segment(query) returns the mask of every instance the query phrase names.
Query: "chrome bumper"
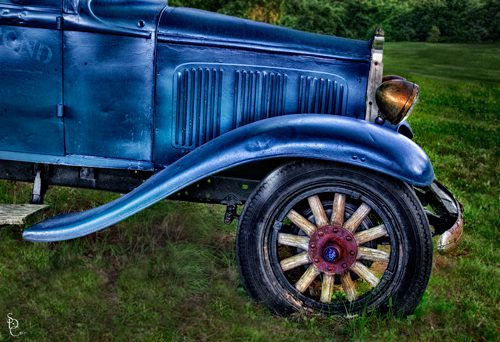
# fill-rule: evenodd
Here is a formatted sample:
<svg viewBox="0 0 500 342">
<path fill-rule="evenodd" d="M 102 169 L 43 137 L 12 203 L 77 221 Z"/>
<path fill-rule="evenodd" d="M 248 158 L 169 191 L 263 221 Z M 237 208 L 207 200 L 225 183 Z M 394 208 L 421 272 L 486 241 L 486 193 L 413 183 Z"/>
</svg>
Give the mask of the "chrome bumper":
<svg viewBox="0 0 500 342">
<path fill-rule="evenodd" d="M 454 249 L 458 244 L 461 238 L 463 231 L 464 222 L 463 215 L 463 206 L 459 203 L 460 208 L 460 212 L 459 217 L 456 223 L 449 229 L 444 232 L 439 239 L 437 248 L 439 253 L 445 254 Z"/>
<path fill-rule="evenodd" d="M 435 235 L 441 235 L 438 242 L 437 248 L 439 253 L 445 254 L 453 250 L 458 244 L 461 238 L 463 232 L 464 220 L 463 216 L 464 208 L 451 193 L 451 192 L 438 182 L 434 181 L 430 187 L 416 189 L 416 192 L 423 206 L 426 207 L 426 212 L 429 222 L 434 228 Z"/>
</svg>

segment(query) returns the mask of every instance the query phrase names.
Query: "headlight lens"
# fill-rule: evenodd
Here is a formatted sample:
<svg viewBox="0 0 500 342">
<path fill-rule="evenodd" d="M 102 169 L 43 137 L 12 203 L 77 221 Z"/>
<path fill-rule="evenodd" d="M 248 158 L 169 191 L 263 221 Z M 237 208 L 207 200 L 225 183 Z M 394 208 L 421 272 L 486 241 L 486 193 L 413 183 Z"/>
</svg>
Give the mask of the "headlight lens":
<svg viewBox="0 0 500 342">
<path fill-rule="evenodd" d="M 410 115 L 418 100 L 419 92 L 419 86 L 399 76 L 386 76 L 376 92 L 376 101 L 382 117 L 393 124 L 398 124 L 404 120 Z"/>
</svg>

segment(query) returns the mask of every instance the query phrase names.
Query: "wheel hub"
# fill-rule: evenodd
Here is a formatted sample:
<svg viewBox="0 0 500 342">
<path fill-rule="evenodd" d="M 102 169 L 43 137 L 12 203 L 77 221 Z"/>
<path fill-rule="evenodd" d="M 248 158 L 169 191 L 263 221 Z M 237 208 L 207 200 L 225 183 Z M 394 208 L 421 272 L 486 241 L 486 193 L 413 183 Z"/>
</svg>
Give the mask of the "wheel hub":
<svg viewBox="0 0 500 342">
<path fill-rule="evenodd" d="M 308 249 L 308 253 L 310 258 L 317 269 L 327 274 L 342 274 L 352 266 L 356 262 L 358 250 L 357 244 L 352 233 L 341 227 L 327 225 L 320 228 L 315 231 L 310 238 Z"/>
<path fill-rule="evenodd" d="M 333 246 L 328 246 L 324 249 L 323 254 L 323 259 L 328 262 L 332 263 L 338 258 L 339 254 L 339 253 L 338 249 Z"/>
</svg>

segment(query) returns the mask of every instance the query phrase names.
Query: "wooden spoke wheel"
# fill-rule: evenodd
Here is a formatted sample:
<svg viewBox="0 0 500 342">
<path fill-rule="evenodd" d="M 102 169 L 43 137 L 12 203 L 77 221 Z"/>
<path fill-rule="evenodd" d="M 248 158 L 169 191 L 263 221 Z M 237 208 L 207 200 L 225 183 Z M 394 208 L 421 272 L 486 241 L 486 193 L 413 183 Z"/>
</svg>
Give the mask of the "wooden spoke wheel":
<svg viewBox="0 0 500 342">
<path fill-rule="evenodd" d="M 370 206 L 365 203 L 358 204 L 359 200 L 352 200 L 347 194 L 326 192 L 319 195 L 312 195 L 306 199 L 310 208 L 306 209 L 302 215 L 292 208 L 287 215 L 288 223 L 283 225 L 277 240 L 280 265 L 288 280 L 299 292 L 324 303 L 345 299 L 351 302 L 357 300 L 358 296 L 368 294 L 372 288 L 376 288 L 390 261 L 390 246 L 384 223 L 373 226 L 373 222 L 383 222 L 373 211 Z M 354 212 L 346 210 L 346 200 L 351 208 L 358 207 Z M 333 200 L 323 202 L 320 198 Z M 368 220 L 370 214 L 376 219 Z"/>
<path fill-rule="evenodd" d="M 424 292 L 429 276 L 432 263 L 432 241 L 425 214 L 418 200 L 410 187 L 403 183 L 377 173 L 341 165 L 304 162 L 296 162 L 282 167 L 266 178 L 248 201 L 240 221 L 237 242 L 237 255 L 244 285 L 253 297 L 267 304 L 278 313 L 302 310 L 329 314 L 352 315 L 365 311 L 393 309 L 395 313 L 403 315 L 413 311 Z"/>
</svg>

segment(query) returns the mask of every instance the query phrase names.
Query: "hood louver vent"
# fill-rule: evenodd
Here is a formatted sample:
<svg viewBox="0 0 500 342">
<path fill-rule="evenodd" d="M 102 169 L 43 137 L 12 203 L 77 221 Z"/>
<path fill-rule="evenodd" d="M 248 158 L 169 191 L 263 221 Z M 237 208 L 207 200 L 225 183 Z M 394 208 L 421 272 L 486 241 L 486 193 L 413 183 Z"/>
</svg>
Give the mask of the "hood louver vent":
<svg viewBox="0 0 500 342">
<path fill-rule="evenodd" d="M 221 106 L 222 94 L 222 83 L 224 74 L 222 69 L 218 68 L 189 68 L 178 72 L 176 81 L 177 85 L 177 99 L 175 108 L 176 112 L 175 131 L 175 147 L 184 148 L 195 148 L 220 135 Z"/>
<path fill-rule="evenodd" d="M 285 114 L 285 105 L 286 91 L 288 76 L 282 73 L 254 71 L 237 70 L 235 73 L 235 94 L 234 107 L 233 128 L 239 127 L 255 121 Z"/>
<path fill-rule="evenodd" d="M 345 108 L 345 101 L 346 99 L 344 85 L 335 80 L 314 77 L 300 76 L 298 109 L 298 113 L 317 113 L 341 115 L 344 114 Z"/>
<path fill-rule="evenodd" d="M 320 74 L 303 70 L 254 67 L 243 65 L 213 64 L 197 65 L 182 65 L 174 72 L 172 107 L 172 145 L 187 152 L 233 129 L 264 119 L 291 114 L 311 113 L 337 115 L 346 115 L 347 108 L 348 86 L 344 79 L 332 74 Z"/>
</svg>

